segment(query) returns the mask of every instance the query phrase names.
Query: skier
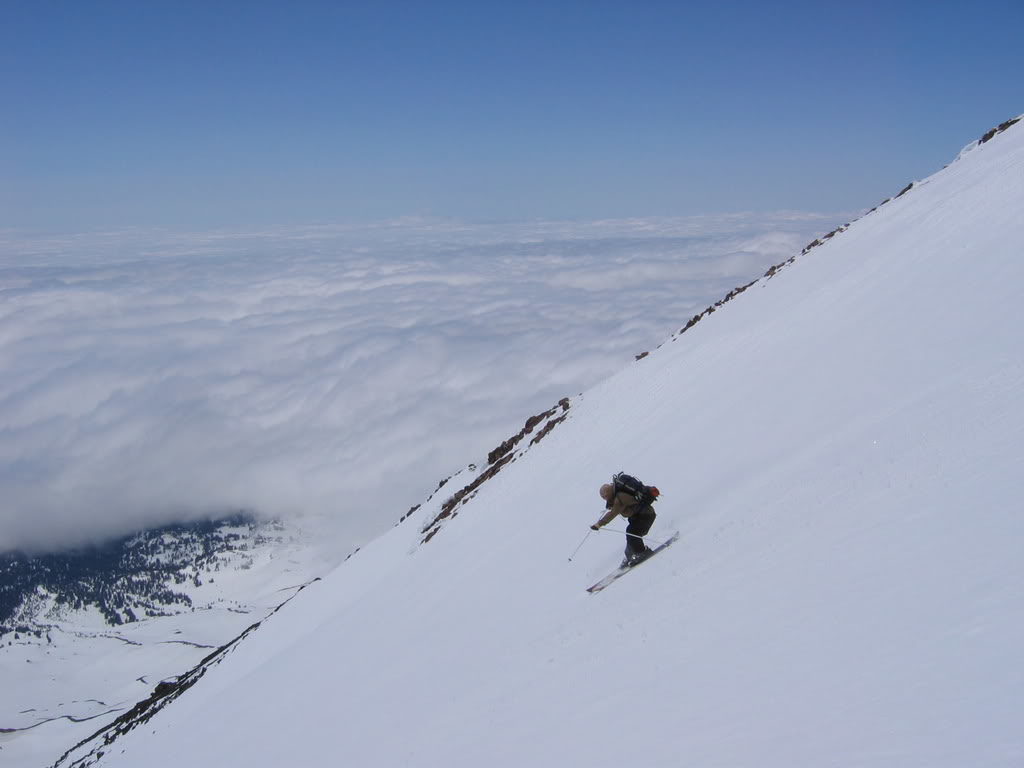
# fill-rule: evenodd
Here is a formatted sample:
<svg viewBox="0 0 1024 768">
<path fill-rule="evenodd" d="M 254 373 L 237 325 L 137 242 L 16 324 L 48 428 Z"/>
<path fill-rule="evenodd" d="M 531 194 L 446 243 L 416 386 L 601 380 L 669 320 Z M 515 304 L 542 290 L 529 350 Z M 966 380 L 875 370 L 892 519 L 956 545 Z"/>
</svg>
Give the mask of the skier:
<svg viewBox="0 0 1024 768">
<path fill-rule="evenodd" d="M 606 513 L 590 529 L 597 530 L 612 521 L 616 516 L 620 515 L 628 520 L 625 555 L 621 567 L 629 567 L 635 565 L 650 556 L 651 550 L 645 545 L 642 537 L 647 534 L 655 521 L 656 515 L 652 505 L 659 495 L 658 488 L 644 485 L 631 476 L 620 473 L 614 476 L 612 484 L 603 484 L 599 490 L 600 497 L 605 500 Z"/>
</svg>

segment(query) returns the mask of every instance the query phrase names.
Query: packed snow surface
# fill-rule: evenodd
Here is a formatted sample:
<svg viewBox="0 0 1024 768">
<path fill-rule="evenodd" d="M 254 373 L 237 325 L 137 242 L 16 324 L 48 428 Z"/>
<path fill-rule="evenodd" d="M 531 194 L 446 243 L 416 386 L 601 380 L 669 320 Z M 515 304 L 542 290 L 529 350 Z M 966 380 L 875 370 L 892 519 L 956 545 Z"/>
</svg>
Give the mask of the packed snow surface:
<svg viewBox="0 0 1024 768">
<path fill-rule="evenodd" d="M 1024 124 L 997 136 L 750 289 L 644 359 L 574 400 L 566 422 L 491 480 L 425 545 L 420 528 L 437 514 L 440 497 L 301 594 L 178 701 L 107 750 L 102 765 L 133 766 L 541 766 L 1019 766 L 1024 763 L 1024 569 L 1020 471 L 1024 463 L 1024 358 L 1021 348 L 1024 223 Z M 621 468 L 662 489 L 652 543 L 678 529 L 682 539 L 596 596 L 584 590 L 618 564 L 624 542 L 618 533 L 592 533 L 571 563 L 568 558 L 601 513 L 598 486 Z"/>
</svg>

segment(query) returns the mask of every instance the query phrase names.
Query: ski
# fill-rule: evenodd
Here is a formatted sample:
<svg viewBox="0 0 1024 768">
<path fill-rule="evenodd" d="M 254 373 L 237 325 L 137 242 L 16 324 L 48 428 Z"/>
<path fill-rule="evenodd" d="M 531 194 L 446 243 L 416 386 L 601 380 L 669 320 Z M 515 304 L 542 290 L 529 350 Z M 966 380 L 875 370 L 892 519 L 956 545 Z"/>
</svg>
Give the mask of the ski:
<svg viewBox="0 0 1024 768">
<path fill-rule="evenodd" d="M 646 562 L 659 552 L 667 548 L 678 539 L 680 534 L 677 530 L 664 542 L 651 550 L 651 554 L 633 566 L 620 567 L 600 580 L 586 590 L 593 594 L 601 591 L 630 571 Z"/>
</svg>

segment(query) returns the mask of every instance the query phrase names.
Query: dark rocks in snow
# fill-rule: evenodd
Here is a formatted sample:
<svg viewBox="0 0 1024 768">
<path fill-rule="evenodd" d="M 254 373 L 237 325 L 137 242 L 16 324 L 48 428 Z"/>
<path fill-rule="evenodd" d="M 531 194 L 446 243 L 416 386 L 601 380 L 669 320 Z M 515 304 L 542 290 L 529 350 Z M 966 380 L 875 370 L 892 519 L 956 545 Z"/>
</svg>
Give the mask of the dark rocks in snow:
<svg viewBox="0 0 1024 768">
<path fill-rule="evenodd" d="M 396 525 L 400 524 L 410 517 L 422 506 L 418 504 L 413 506 L 401 517 Z"/>
<path fill-rule="evenodd" d="M 851 225 L 848 223 L 835 229 L 820 238 L 817 238 L 802 249 L 801 256 L 807 253 L 811 250 L 822 245 L 836 235 L 846 230 Z M 796 257 L 792 257 L 788 261 L 774 267 L 769 272 L 773 273 L 784 266 L 793 262 Z"/>
<path fill-rule="evenodd" d="M 530 440 L 530 445 L 534 445 L 540 442 L 545 437 L 559 424 L 565 420 L 567 414 L 564 414 L 557 418 L 549 420 L 545 426 Z"/>
<path fill-rule="evenodd" d="M 160 697 L 168 695 L 177 689 L 177 682 L 161 681 L 155 688 L 152 695 L 154 697 Z"/>
<path fill-rule="evenodd" d="M 907 186 L 902 189 L 896 196 L 896 198 L 901 197 L 912 189 L 914 185 L 914 182 L 910 182 Z"/>
<path fill-rule="evenodd" d="M 1017 117 L 1006 121 L 985 133 L 979 140 L 979 145 L 984 144 L 993 138 L 1021 120 L 1021 117 Z"/>
<path fill-rule="evenodd" d="M 684 327 L 670 339 L 673 341 L 690 329 L 703 319 L 713 313 L 719 308 L 745 291 L 759 281 L 755 280 L 733 289 L 724 297 L 713 305 L 707 308 L 699 314 L 692 317 Z M 774 267 L 769 270 L 769 274 L 773 274 L 778 267 Z"/>
<path fill-rule="evenodd" d="M 520 453 L 515 452 L 516 447 L 541 424 L 543 425 L 529 442 L 528 447 L 538 443 L 566 418 L 570 405 L 570 398 L 563 398 L 549 410 L 531 417 L 526 422 L 520 432 L 506 440 L 488 454 L 488 467 L 472 481 L 451 496 L 442 504 L 440 512 L 420 530 L 425 536 L 421 543 L 427 543 L 439 532 L 441 523 L 457 515 L 456 507 L 474 497 L 480 486 L 499 472 L 508 464 L 514 462 Z"/>
<path fill-rule="evenodd" d="M 505 441 L 488 454 L 488 464 L 493 465 L 500 459 L 512 451 L 515 447 L 526 435 L 530 434 L 537 425 L 546 419 L 550 419 L 560 406 L 566 412 L 569 407 L 569 398 L 563 398 L 557 405 L 542 413 L 531 417 L 526 421 L 522 430 L 516 435 Z"/>
</svg>

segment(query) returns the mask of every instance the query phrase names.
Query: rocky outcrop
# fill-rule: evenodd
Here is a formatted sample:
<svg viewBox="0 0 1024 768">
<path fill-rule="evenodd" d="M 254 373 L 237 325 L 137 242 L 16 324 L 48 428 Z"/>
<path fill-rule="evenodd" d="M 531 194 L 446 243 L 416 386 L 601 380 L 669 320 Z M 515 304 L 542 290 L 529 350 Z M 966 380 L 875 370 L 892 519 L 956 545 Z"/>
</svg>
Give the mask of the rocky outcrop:
<svg viewBox="0 0 1024 768">
<path fill-rule="evenodd" d="M 442 504 L 439 512 L 425 524 L 421 531 L 424 536 L 421 543 L 427 543 L 439 532 L 444 522 L 457 516 L 459 507 L 475 496 L 480 486 L 518 458 L 529 447 L 537 444 L 567 417 L 570 406 L 570 398 L 563 398 L 559 403 L 543 413 L 530 417 L 519 432 L 503 442 L 489 453 L 487 467 L 469 483 L 454 493 Z M 517 449 L 525 438 L 533 434 L 526 447 Z"/>
<path fill-rule="evenodd" d="M 993 138 L 1021 120 L 1021 117 L 1017 117 L 1006 121 L 985 133 L 978 141 L 979 145 L 984 144 Z"/>
</svg>

